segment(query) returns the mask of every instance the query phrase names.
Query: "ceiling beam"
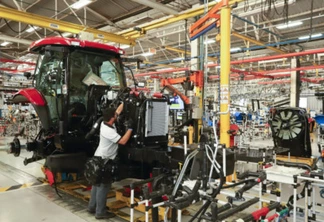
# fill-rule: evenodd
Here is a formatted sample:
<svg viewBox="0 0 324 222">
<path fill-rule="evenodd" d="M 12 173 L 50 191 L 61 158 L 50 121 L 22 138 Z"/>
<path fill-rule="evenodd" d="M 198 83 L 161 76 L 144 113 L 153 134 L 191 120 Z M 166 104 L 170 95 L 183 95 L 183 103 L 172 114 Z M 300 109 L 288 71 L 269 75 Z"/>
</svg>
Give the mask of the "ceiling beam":
<svg viewBox="0 0 324 222">
<path fill-rule="evenodd" d="M 186 53 L 187 55 L 191 55 L 191 52 L 189 51 L 185 52 L 185 50 L 175 48 L 168 46 L 163 46 L 162 48 L 166 49 L 167 50 L 175 52 L 184 54 Z M 217 62 L 219 60 L 215 57 L 208 57 L 207 56 L 208 60 L 215 61 Z"/>
<path fill-rule="evenodd" d="M 88 7 L 85 7 L 87 11 L 88 11 L 97 17 L 103 20 L 109 25 L 114 27 L 120 29 L 116 24 L 104 16 L 92 9 Z"/>
<path fill-rule="evenodd" d="M 30 13 L 18 11 L 18 10 L 2 7 L 0 5 L 0 12 L 1 18 L 12 20 L 18 22 L 22 22 L 28 24 L 37 26 L 50 29 L 64 32 L 68 32 L 76 34 L 80 33 L 82 31 L 88 32 L 94 34 L 94 38 L 98 38 L 100 39 L 118 43 L 130 45 L 135 45 L 135 40 L 128 38 L 115 34 L 103 31 L 98 30 L 80 25 L 74 24 L 69 22 L 61 21 L 38 15 Z"/>
<path fill-rule="evenodd" d="M 12 59 L 16 59 L 16 57 L 9 54 L 5 53 L 2 51 L 1 50 L 0 57 L 2 57 Z"/>
<path fill-rule="evenodd" d="M 11 36 L 0 34 L 0 40 L 11 42 L 13 42 L 22 44 L 29 45 L 33 42 L 32 41 L 24 39 L 16 38 Z"/>
<path fill-rule="evenodd" d="M 140 4 L 147 6 L 151 8 L 156 9 L 166 14 L 171 15 L 177 15 L 179 12 L 170 7 L 155 1 L 145 0 L 131 0 L 133 1 Z"/>
<path fill-rule="evenodd" d="M 257 45 L 264 46 L 268 49 L 276 52 L 281 54 L 285 54 L 286 52 L 277 48 L 269 46 L 265 46 L 267 45 L 263 42 L 259 41 L 255 39 L 253 39 L 247 36 L 240 34 L 236 32 L 232 32 L 232 36 L 234 36 L 244 40 L 245 41 L 251 42 Z"/>
<path fill-rule="evenodd" d="M 143 64 L 153 65 L 161 67 L 167 67 L 174 68 L 178 68 L 178 67 L 173 65 L 167 64 L 160 64 L 152 62 L 147 61 L 143 61 Z"/>
</svg>

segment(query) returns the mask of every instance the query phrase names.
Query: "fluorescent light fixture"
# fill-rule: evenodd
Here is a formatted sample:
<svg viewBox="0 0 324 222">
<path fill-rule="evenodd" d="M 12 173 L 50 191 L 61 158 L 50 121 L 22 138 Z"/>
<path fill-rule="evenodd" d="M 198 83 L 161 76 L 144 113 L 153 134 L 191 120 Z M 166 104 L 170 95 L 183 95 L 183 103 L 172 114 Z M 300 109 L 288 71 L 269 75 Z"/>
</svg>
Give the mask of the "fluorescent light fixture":
<svg viewBox="0 0 324 222">
<path fill-rule="evenodd" d="M 303 40 L 311 38 L 315 38 L 323 36 L 323 34 L 319 33 L 318 34 L 314 34 L 310 36 L 309 35 L 305 36 L 302 36 L 298 38 L 299 40 Z"/>
<path fill-rule="evenodd" d="M 92 0 L 80 0 L 76 2 L 69 6 L 74 9 L 78 9 L 82 8 L 87 5 L 93 2 Z"/>
<path fill-rule="evenodd" d="M 41 29 L 37 26 L 32 26 L 25 31 L 29 33 L 36 31 L 35 30 Z"/>
<path fill-rule="evenodd" d="M 173 70 L 175 68 L 162 68 L 160 69 L 155 70 L 157 71 L 162 71 Z"/>
<path fill-rule="evenodd" d="M 209 39 L 205 41 L 204 44 L 216 43 L 215 42 L 217 41 L 213 39 Z"/>
<path fill-rule="evenodd" d="M 130 48 L 130 45 L 120 45 L 119 48 L 124 49 Z"/>
<path fill-rule="evenodd" d="M 266 60 L 258 61 L 259 64 L 270 63 L 275 62 L 279 62 L 287 60 L 287 58 L 280 58 L 280 59 Z"/>
<path fill-rule="evenodd" d="M 173 61 L 180 61 L 185 59 L 182 57 L 176 57 L 178 58 L 174 58 Z"/>
<path fill-rule="evenodd" d="M 12 43 L 10 42 L 2 42 L 0 45 L 2 46 L 6 46 Z"/>
<path fill-rule="evenodd" d="M 67 32 L 62 33 L 62 36 L 65 37 L 69 37 L 73 35 L 74 34 Z"/>
<path fill-rule="evenodd" d="M 276 28 L 281 29 L 289 28 L 301 25 L 304 23 L 300 21 L 295 21 L 293 22 L 289 21 L 289 22 L 285 24 L 281 24 L 277 26 L 276 27 Z"/>
<path fill-rule="evenodd" d="M 279 67 L 290 67 L 292 65 L 289 63 L 285 63 L 287 64 L 282 64 L 276 65 Z"/>
<path fill-rule="evenodd" d="M 236 48 L 232 48 L 231 47 L 230 52 L 236 52 L 241 50 L 241 48 L 239 47 L 234 47 Z"/>
<path fill-rule="evenodd" d="M 144 53 L 140 54 L 145 57 L 147 56 L 151 56 L 155 53 L 149 52 Z"/>
</svg>

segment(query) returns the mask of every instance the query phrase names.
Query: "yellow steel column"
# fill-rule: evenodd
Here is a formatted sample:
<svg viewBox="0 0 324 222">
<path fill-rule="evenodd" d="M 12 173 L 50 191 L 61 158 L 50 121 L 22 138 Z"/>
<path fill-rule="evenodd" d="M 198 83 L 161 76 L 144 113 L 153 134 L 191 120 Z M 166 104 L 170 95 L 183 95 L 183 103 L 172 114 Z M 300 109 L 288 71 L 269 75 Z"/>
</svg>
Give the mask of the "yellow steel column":
<svg viewBox="0 0 324 222">
<path fill-rule="evenodd" d="M 227 112 L 229 107 L 230 99 L 229 84 L 230 76 L 229 78 L 230 72 L 230 38 L 231 34 L 230 29 L 231 21 L 230 23 L 231 17 L 231 9 L 228 4 L 225 3 L 223 8 L 221 10 L 221 18 L 220 16 L 221 24 L 220 32 L 221 38 L 220 44 L 221 46 L 220 63 L 221 67 L 220 82 L 220 112 Z M 230 135 L 227 133 L 230 129 L 230 113 L 220 115 L 220 144 L 226 144 L 226 148 L 230 146 Z"/>
</svg>

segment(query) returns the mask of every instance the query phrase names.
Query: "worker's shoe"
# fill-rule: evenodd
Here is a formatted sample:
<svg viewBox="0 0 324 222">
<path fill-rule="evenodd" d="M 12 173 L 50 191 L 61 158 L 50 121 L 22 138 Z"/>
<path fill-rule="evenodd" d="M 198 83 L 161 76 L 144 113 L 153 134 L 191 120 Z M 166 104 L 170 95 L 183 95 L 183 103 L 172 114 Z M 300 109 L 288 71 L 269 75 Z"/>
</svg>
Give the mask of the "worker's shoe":
<svg viewBox="0 0 324 222">
<path fill-rule="evenodd" d="M 102 215 L 96 215 L 95 218 L 98 219 L 107 219 L 115 217 L 115 214 L 113 213 L 107 212 L 106 214 Z"/>
<path fill-rule="evenodd" d="M 89 209 L 88 207 L 87 212 L 91 214 L 95 214 L 96 210 L 95 212 L 95 209 Z"/>
</svg>

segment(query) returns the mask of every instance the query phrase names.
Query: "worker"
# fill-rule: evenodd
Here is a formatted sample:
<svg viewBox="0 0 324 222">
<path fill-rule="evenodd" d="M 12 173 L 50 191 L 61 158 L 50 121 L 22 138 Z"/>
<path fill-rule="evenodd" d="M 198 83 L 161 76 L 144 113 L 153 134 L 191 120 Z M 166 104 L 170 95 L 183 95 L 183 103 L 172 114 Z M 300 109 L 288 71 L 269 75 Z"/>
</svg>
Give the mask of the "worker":
<svg viewBox="0 0 324 222">
<path fill-rule="evenodd" d="M 133 124 L 131 120 L 126 121 L 125 125 L 127 129 L 126 133 L 121 137 L 117 132 L 114 124 L 118 116 L 122 112 L 123 108 L 123 104 L 120 104 L 117 109 L 113 108 L 108 108 L 103 111 L 103 121 L 100 127 L 100 141 L 95 153 L 94 156 L 98 156 L 103 158 L 105 160 L 111 159 L 112 161 L 117 156 L 118 144 L 125 145 L 130 138 L 131 137 Z M 95 219 L 104 219 L 111 218 L 115 216 L 114 214 L 107 211 L 106 205 L 107 195 L 109 190 L 111 186 L 111 181 L 110 176 L 108 179 L 103 178 L 100 184 L 92 186 L 91 195 L 88 207 L 88 212 L 95 214 Z"/>
<path fill-rule="evenodd" d="M 314 128 L 315 124 L 315 120 L 309 115 L 311 114 L 308 114 L 308 120 L 310 133 L 313 133 Z"/>
</svg>

